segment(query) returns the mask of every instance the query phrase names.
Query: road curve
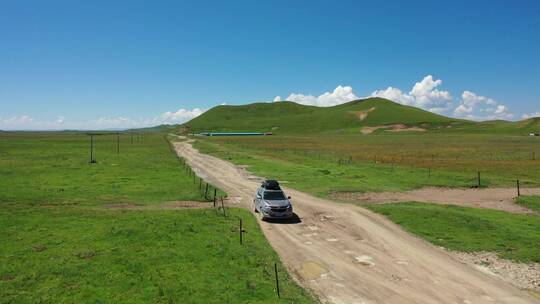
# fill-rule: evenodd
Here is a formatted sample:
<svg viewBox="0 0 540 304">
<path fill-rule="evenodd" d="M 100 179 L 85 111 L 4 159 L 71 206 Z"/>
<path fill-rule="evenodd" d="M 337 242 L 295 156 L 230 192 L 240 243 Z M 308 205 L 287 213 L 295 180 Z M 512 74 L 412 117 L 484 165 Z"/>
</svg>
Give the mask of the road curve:
<svg viewBox="0 0 540 304">
<path fill-rule="evenodd" d="M 401 228 L 384 217 L 357 206 L 336 203 L 315 197 L 286 187 L 287 194 L 292 196 L 295 212 L 302 222 L 287 224 L 260 222 L 263 232 L 294 278 L 302 285 L 316 294 L 323 303 L 464 303 L 502 303 L 515 304 L 540 302 L 527 293 L 495 277 L 488 275 L 459 262 L 442 250 L 405 232 Z M 230 204 L 252 209 L 252 197 L 261 179 L 251 175 L 240 167 L 215 157 L 200 153 L 187 141 L 173 143 L 178 155 L 184 158 L 198 175 L 226 191 L 230 197 Z"/>
</svg>

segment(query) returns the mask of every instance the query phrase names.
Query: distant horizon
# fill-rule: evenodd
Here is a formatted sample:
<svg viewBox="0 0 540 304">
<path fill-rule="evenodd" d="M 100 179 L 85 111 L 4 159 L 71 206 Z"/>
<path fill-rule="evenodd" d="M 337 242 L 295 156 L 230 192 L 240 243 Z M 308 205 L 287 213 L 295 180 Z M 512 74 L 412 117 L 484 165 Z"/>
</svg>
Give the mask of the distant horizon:
<svg viewBox="0 0 540 304">
<path fill-rule="evenodd" d="M 13 129 L 9 130 L 5 129 L 0 129 L 0 132 L 71 132 L 69 131 L 78 132 L 98 131 L 107 132 L 123 132 L 131 130 L 144 129 L 152 128 L 162 126 L 172 126 L 181 125 L 187 123 L 192 119 L 198 117 L 199 115 L 183 122 L 175 123 L 165 123 L 141 127 L 117 128 L 89 129 L 82 128 L 80 129 Z M 536 116 L 529 117 L 518 120 L 492 119 L 484 120 L 475 120 L 463 118 L 459 118 L 448 116 L 442 114 L 434 113 L 436 114 L 451 118 L 468 120 L 474 122 L 483 122 L 496 121 L 517 122 L 536 118 L 540 118 L 540 114 Z M 288 100 L 280 100 L 278 101 L 257 101 L 249 103 L 243 104 L 235 104 L 229 106 L 245 106 L 257 103 L 264 103 L 287 102 L 291 102 L 302 105 L 306 105 L 294 101 Z M 364 100 L 372 97 L 371 96 L 348 101 L 350 102 L 360 100 Z M 217 105 L 214 107 L 226 105 L 227 107 L 227 104 L 223 104 Z M 307 105 L 310 106 L 321 107 L 323 106 L 311 105 Z M 200 115 L 204 114 L 207 111 L 203 111 Z M 414 107 L 420 109 L 422 108 Z"/>
<path fill-rule="evenodd" d="M 4 38 L 0 53 L 0 129 L 22 129 L 37 130 L 130 128 L 182 123 L 221 103 L 237 105 L 255 101 L 288 99 L 302 104 L 328 106 L 339 104 L 365 96 L 378 96 L 451 117 L 475 120 L 519 120 L 540 115 L 540 39 L 530 39 L 540 36 L 540 1 L 457 1 L 442 3 L 430 1 L 407 3 L 398 0 L 375 3 L 352 1 L 325 2 L 287 1 L 174 2 L 158 1 L 152 3 L 113 1 L 82 2 L 29 0 L 24 2 L 5 2 L 0 5 L 0 32 Z"/>
</svg>

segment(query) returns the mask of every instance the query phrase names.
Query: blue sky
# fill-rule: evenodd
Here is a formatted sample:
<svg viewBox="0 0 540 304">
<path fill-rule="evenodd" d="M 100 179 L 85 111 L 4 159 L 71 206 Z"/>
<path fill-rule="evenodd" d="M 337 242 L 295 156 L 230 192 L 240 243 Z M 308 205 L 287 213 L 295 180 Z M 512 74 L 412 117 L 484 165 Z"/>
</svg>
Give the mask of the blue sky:
<svg viewBox="0 0 540 304">
<path fill-rule="evenodd" d="M 303 103 L 324 106 L 341 103 L 353 98 L 377 95 L 448 115 L 476 119 L 504 118 L 513 120 L 540 114 L 540 1 L 235 1 L 0 1 L 0 129 L 118 128 L 184 121 L 219 103 L 242 104 L 257 101 L 273 101 L 277 96 Z"/>
</svg>

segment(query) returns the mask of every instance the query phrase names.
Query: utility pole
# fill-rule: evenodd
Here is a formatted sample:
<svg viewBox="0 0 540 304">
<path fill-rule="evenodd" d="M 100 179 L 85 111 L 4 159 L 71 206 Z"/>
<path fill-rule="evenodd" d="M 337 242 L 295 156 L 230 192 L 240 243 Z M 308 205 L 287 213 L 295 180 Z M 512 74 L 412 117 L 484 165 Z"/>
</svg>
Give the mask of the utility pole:
<svg viewBox="0 0 540 304">
<path fill-rule="evenodd" d="M 93 135 L 90 135 L 90 163 L 93 163 Z"/>
<path fill-rule="evenodd" d="M 93 134 L 89 134 L 90 138 L 90 159 L 89 163 L 95 163 L 95 161 L 93 157 Z"/>
</svg>

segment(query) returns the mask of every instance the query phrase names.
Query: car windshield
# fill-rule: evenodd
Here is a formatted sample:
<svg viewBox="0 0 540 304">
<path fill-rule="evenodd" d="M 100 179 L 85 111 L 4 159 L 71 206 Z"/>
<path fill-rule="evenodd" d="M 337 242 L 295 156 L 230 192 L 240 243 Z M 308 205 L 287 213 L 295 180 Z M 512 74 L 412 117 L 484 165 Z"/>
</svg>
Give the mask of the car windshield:
<svg viewBox="0 0 540 304">
<path fill-rule="evenodd" d="M 265 191 L 264 194 L 264 199 L 271 200 L 285 200 L 286 198 L 283 192 L 281 191 Z"/>
</svg>

